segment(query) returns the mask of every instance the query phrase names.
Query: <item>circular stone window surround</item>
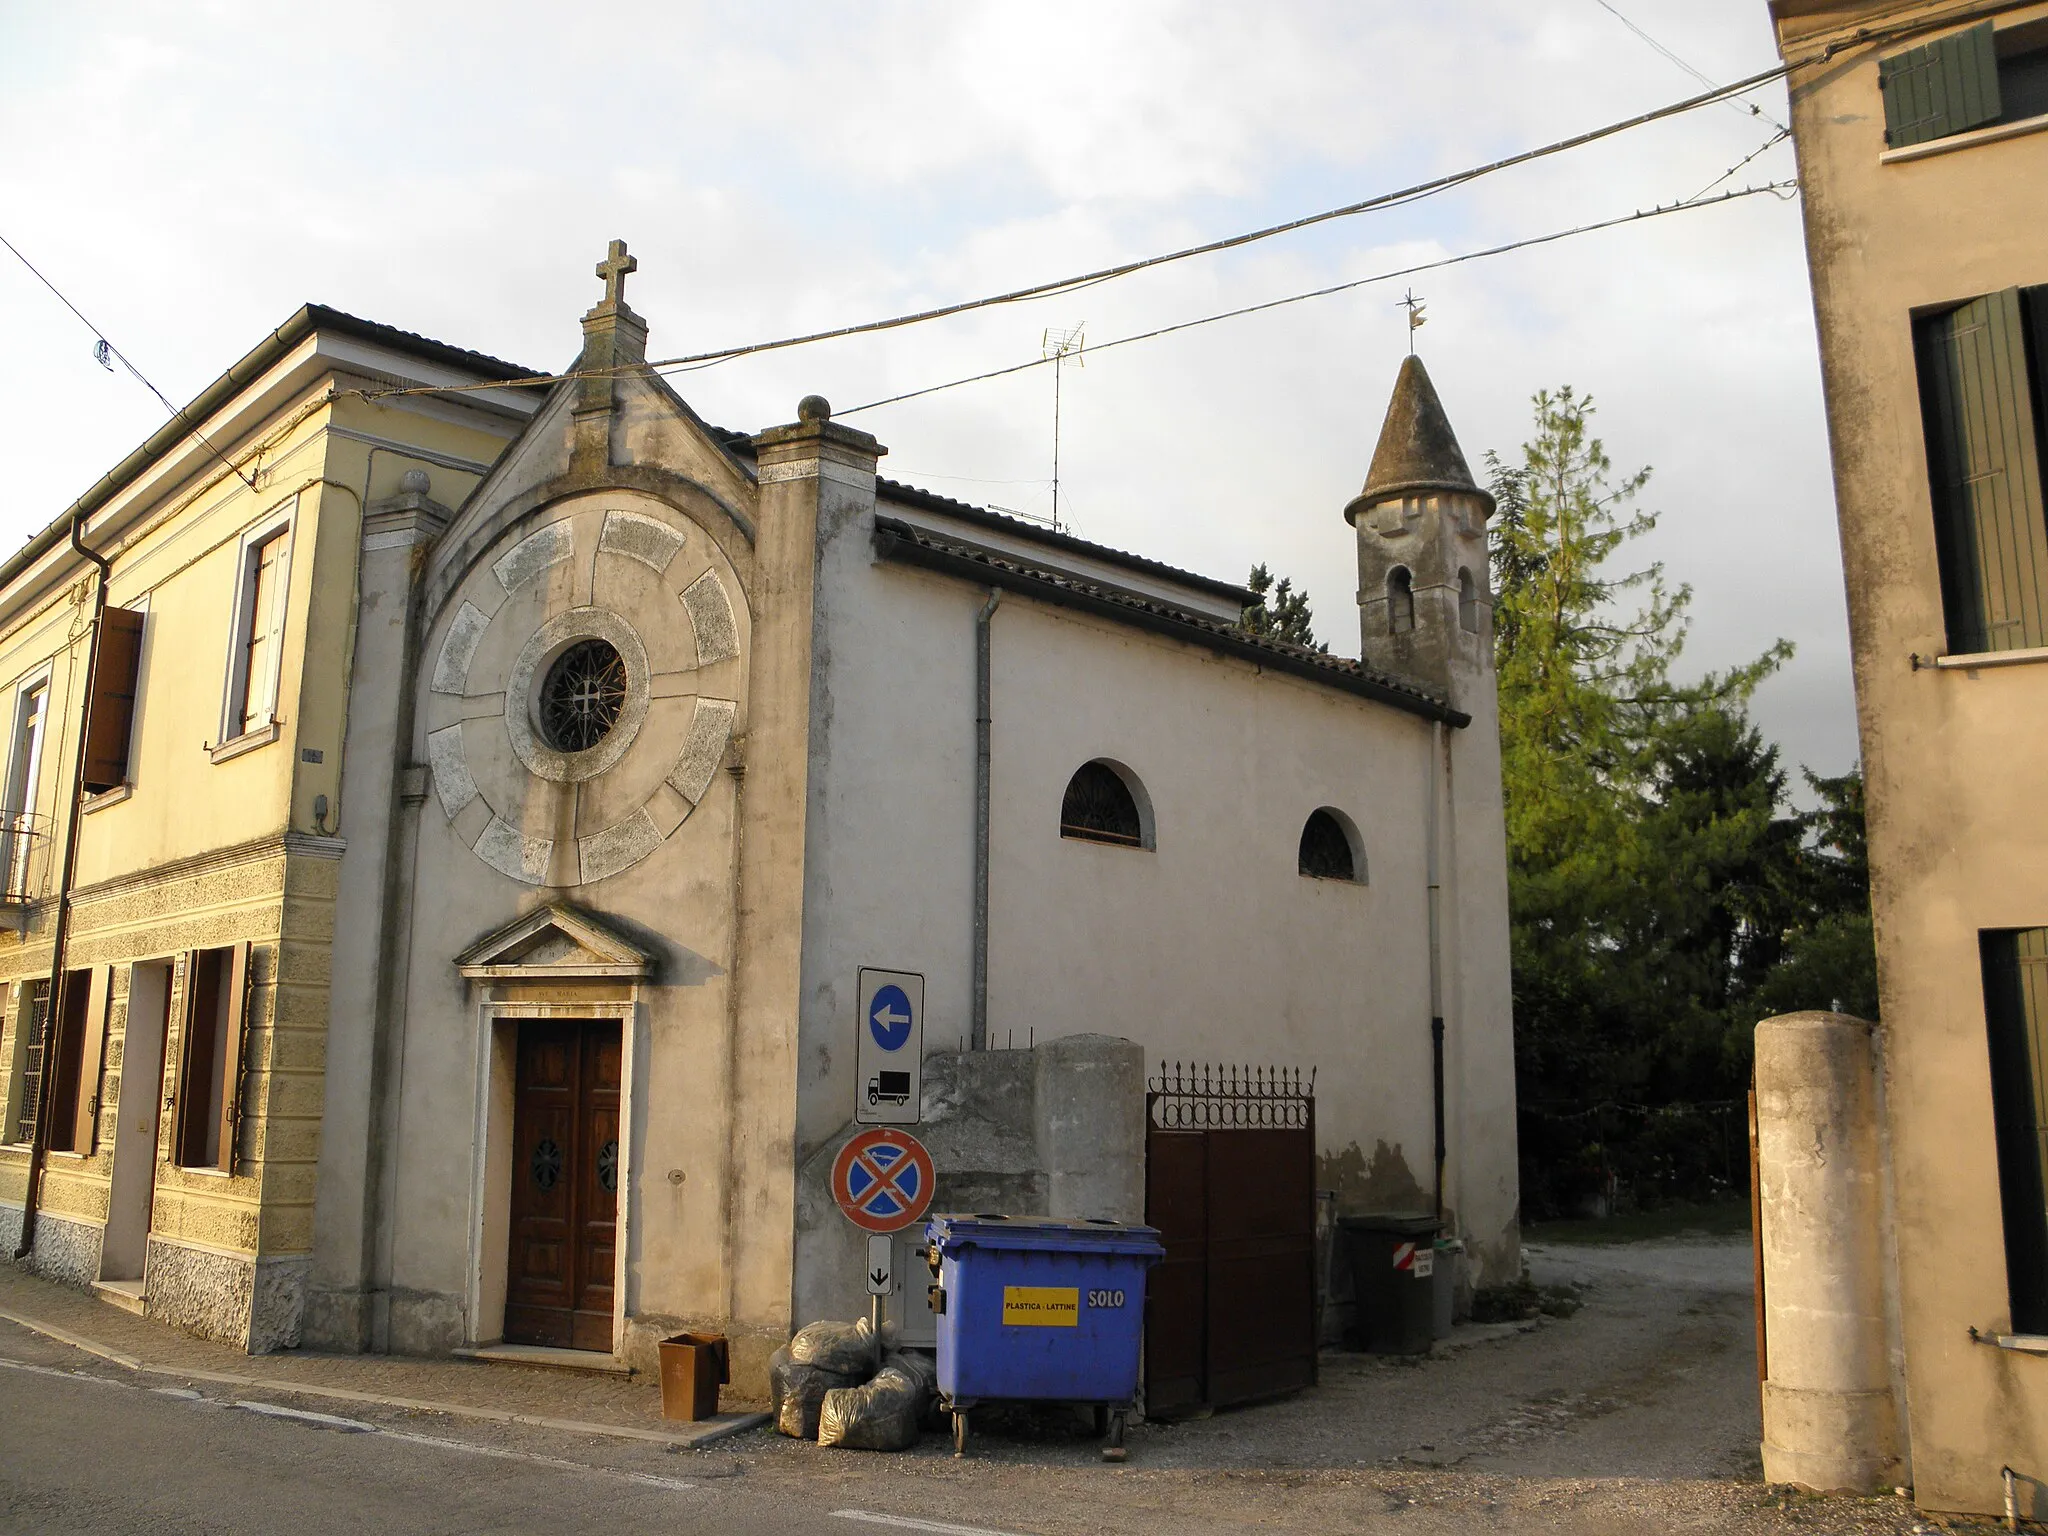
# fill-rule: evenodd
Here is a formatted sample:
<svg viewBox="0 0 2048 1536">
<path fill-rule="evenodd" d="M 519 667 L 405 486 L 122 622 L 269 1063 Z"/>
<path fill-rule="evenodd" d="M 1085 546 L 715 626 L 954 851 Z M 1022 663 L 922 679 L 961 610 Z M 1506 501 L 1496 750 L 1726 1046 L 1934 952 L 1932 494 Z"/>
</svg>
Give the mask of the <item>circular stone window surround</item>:
<svg viewBox="0 0 2048 1536">
<path fill-rule="evenodd" d="M 529 638 L 511 667 L 505 686 L 505 723 L 514 752 L 534 776 L 559 783 L 582 782 L 614 768 L 631 746 L 646 715 L 651 694 L 651 675 L 645 648 L 635 630 L 619 614 L 600 607 L 571 609 L 548 620 Z M 620 656 L 626 675 L 626 696 L 615 724 L 604 738 L 587 750 L 571 753 L 558 752 L 542 739 L 537 725 L 538 683 L 555 660 L 573 644 L 593 637 L 609 643 Z"/>
</svg>

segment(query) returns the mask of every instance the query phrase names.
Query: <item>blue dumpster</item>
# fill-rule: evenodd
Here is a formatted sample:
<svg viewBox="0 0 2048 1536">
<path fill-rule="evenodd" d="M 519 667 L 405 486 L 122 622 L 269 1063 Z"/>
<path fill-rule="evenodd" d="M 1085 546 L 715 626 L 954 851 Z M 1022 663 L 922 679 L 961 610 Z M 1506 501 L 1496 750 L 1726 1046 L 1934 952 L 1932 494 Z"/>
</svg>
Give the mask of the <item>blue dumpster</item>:
<svg viewBox="0 0 2048 1536">
<path fill-rule="evenodd" d="M 1099 1430 L 1108 1436 L 1104 1458 L 1121 1461 L 1125 1415 L 1135 1397 L 1139 1377 L 1146 1270 L 1164 1254 L 1156 1229 L 1101 1220 L 1074 1221 L 990 1215 L 941 1215 L 929 1222 L 927 1258 L 935 1277 L 939 1389 L 943 1405 L 952 1413 L 956 1454 L 966 1451 L 969 1411 L 991 1400 L 1068 1402 L 1095 1405 Z"/>
</svg>

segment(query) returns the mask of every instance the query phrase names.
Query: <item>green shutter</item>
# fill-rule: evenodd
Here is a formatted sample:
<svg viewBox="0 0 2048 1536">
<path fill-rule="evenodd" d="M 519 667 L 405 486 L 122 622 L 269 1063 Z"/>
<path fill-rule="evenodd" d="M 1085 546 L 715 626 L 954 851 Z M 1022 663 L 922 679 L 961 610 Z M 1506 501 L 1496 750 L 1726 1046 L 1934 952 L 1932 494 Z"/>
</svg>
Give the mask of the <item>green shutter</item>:
<svg viewBox="0 0 2048 1536">
<path fill-rule="evenodd" d="M 2024 1333 L 2048 1333 L 2048 929 L 1984 933 L 1981 937 L 1996 1151 L 2005 1242 L 2012 1330 Z"/>
<path fill-rule="evenodd" d="M 1988 21 L 1879 61 L 1879 80 L 1886 117 L 1886 143 L 1896 148 L 1940 138 L 1994 121 L 2002 111 L 1992 23 Z"/>
<path fill-rule="evenodd" d="M 2008 288 L 1921 322 L 1916 326 L 1926 440 L 1950 652 L 1969 653 L 2048 646 L 2048 527 L 2044 521 L 2034 402 L 2030 382 L 2020 291 Z"/>
</svg>

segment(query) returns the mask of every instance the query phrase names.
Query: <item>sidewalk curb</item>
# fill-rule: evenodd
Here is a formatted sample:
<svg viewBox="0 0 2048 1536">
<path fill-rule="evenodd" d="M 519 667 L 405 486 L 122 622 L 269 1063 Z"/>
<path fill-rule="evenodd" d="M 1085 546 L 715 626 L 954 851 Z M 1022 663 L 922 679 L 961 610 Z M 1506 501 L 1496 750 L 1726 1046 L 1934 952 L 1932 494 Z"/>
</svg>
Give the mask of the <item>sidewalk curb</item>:
<svg viewBox="0 0 2048 1536">
<path fill-rule="evenodd" d="M 0 1309 L 0 1318 L 69 1346 L 131 1370 L 141 1371 L 147 1368 L 140 1359 L 87 1339 L 63 1329 Z"/>
<path fill-rule="evenodd" d="M 771 1416 L 764 1412 L 723 1415 L 689 1430 L 670 1431 L 565 1419 L 473 1405 L 414 1399 L 316 1384 L 174 1366 L 157 1366 L 56 1326 L 0 1308 L 0 1319 L 130 1370 L 141 1373 L 348 1402 L 653 1443 L 683 1449 L 698 1449 L 767 1423 Z"/>
</svg>

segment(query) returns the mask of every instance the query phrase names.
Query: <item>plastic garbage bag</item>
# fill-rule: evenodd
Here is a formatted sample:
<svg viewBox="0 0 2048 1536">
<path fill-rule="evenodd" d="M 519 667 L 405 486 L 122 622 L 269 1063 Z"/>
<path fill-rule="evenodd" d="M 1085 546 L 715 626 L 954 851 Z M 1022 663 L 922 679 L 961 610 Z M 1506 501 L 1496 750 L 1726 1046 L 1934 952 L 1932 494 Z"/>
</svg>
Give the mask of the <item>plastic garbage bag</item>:
<svg viewBox="0 0 2048 1536">
<path fill-rule="evenodd" d="M 912 1377 L 927 1394 L 936 1394 L 938 1375 L 936 1356 L 932 1352 L 909 1348 L 899 1353 L 890 1353 L 883 1364 L 900 1368 Z M 885 1339 L 890 1335 L 885 1325 Z"/>
<path fill-rule="evenodd" d="M 820 1446 L 882 1451 L 902 1451 L 917 1442 L 929 1392 L 921 1372 L 897 1355 L 865 1385 L 828 1390 L 823 1396 L 817 1438 Z"/>
<path fill-rule="evenodd" d="M 876 1361 L 872 1324 L 864 1318 L 854 1323 L 830 1321 L 813 1322 L 797 1332 L 788 1346 L 790 1358 L 795 1364 L 814 1366 L 864 1381 L 874 1372 Z M 897 1333 L 894 1323 L 884 1323 L 883 1342 L 886 1349 L 894 1349 Z"/>
<path fill-rule="evenodd" d="M 771 1404 L 778 1431 L 793 1438 L 815 1439 L 819 1432 L 823 1399 L 829 1391 L 858 1385 L 862 1376 L 837 1372 L 793 1361 L 788 1346 L 774 1352 L 770 1364 Z"/>
</svg>

